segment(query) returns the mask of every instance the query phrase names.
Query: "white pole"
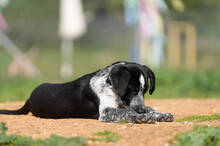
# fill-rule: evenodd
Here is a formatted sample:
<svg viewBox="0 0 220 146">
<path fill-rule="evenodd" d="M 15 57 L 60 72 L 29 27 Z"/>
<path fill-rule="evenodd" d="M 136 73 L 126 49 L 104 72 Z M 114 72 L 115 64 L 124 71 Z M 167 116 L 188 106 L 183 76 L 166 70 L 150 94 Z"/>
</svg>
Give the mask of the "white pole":
<svg viewBox="0 0 220 146">
<path fill-rule="evenodd" d="M 73 63 L 72 65 L 73 59 L 73 41 L 77 38 L 78 38 L 85 33 L 86 29 L 86 24 L 85 19 L 83 13 L 81 0 L 60 0 L 60 10 L 59 35 L 61 39 L 61 58 L 62 56 L 61 62 L 62 60 L 61 67 L 61 72 L 60 70 L 61 77 L 66 79 L 72 77 L 73 75 Z"/>
<path fill-rule="evenodd" d="M 62 60 L 61 69 L 60 73 L 62 78 L 66 79 L 72 77 L 73 75 L 73 51 L 74 45 L 73 40 L 68 40 L 62 39 L 61 42 L 61 58 Z"/>
</svg>

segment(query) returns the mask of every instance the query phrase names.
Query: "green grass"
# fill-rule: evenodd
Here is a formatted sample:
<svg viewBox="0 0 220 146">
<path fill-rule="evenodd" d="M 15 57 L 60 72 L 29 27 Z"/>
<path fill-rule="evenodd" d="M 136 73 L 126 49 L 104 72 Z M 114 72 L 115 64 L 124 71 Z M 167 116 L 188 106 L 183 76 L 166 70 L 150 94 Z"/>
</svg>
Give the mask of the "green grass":
<svg viewBox="0 0 220 146">
<path fill-rule="evenodd" d="M 181 133 L 176 135 L 172 141 L 170 142 L 170 146 L 219 146 L 220 144 L 220 126 L 216 127 L 212 126 L 195 126 L 194 129 L 185 133 Z"/>
<path fill-rule="evenodd" d="M 190 121 L 195 122 L 212 121 L 210 120 L 220 120 L 220 115 L 216 114 L 211 114 L 213 115 L 205 115 L 203 116 L 199 115 L 195 115 L 186 117 L 179 119 L 175 120 L 178 122 Z"/>
<path fill-rule="evenodd" d="M 123 120 L 116 123 L 120 124 L 125 124 L 129 123 L 125 120 Z"/>
<path fill-rule="evenodd" d="M 198 98 L 196 97 L 203 98 L 201 97 L 206 98 L 215 97 L 220 97 L 220 72 L 219 70 L 211 71 L 206 70 L 194 72 L 190 72 L 183 70 L 174 70 L 162 69 L 155 72 L 156 76 L 156 88 L 155 92 L 153 96 L 156 97 L 163 97 L 167 98 L 174 97 L 193 97 Z"/>
<path fill-rule="evenodd" d="M 88 140 L 95 141 L 102 141 L 111 142 L 115 142 L 122 137 L 117 134 L 113 132 L 105 130 L 106 131 L 100 132 L 96 132 L 95 135 L 100 137 L 94 137 L 88 138 Z"/>
<path fill-rule="evenodd" d="M 53 135 L 52 135 L 47 139 L 43 140 L 41 139 L 34 139 L 30 137 L 25 137 L 17 135 L 7 135 L 6 133 L 8 129 L 7 128 L 4 123 L 1 123 L 0 121 L 0 146 L 43 146 L 80 146 L 87 145 L 87 140 L 94 141 L 115 142 L 122 137 L 117 134 L 113 132 L 105 130 L 102 132 L 97 132 L 93 134 L 97 137 L 88 137 L 90 138 L 79 137 L 79 136 L 67 138 L 59 136 Z"/>
<path fill-rule="evenodd" d="M 18 79 L 12 80 L 7 78 L 5 79 L 1 79 L 0 82 L 0 102 L 7 101 L 22 101 L 28 98 L 29 98 L 30 95 L 32 90 L 38 85 L 40 84 L 40 81 L 38 80 L 30 79 L 26 79 L 23 77 L 19 77 Z"/>
</svg>

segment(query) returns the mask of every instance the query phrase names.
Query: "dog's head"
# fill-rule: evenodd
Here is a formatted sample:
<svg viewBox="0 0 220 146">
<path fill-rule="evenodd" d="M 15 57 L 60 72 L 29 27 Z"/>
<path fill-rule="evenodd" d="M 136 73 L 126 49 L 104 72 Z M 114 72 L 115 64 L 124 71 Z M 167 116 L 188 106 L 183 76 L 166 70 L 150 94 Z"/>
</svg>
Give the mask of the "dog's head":
<svg viewBox="0 0 220 146">
<path fill-rule="evenodd" d="M 143 105 L 144 103 L 144 95 L 148 90 L 149 88 L 149 94 L 153 93 L 155 89 L 155 78 L 154 74 L 151 70 L 151 69 L 146 66 L 135 63 L 123 62 L 119 62 L 121 63 L 115 63 L 113 64 L 114 66 L 111 71 L 107 80 L 107 82 L 111 84 L 113 88 L 120 98 L 125 105 L 130 106 Z M 148 84 L 148 80 L 150 80 L 149 82 Z"/>
</svg>

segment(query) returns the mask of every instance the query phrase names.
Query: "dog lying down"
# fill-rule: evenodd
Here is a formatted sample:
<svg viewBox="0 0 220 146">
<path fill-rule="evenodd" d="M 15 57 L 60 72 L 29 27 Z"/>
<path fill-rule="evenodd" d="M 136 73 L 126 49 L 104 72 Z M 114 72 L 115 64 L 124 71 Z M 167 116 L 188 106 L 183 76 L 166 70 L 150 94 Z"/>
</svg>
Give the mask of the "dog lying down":
<svg viewBox="0 0 220 146">
<path fill-rule="evenodd" d="M 144 106 L 144 95 L 149 88 L 149 94 L 153 93 L 155 89 L 155 77 L 151 69 L 146 66 L 130 62 L 116 62 L 111 65 L 90 74 L 85 75 L 73 81 L 60 84 L 45 83 L 40 85 L 32 92 L 30 97 L 26 102 L 23 107 L 17 110 L 0 110 L 0 114 L 20 115 L 29 113 L 30 112 L 35 116 L 42 118 L 52 118 L 56 119 L 61 118 L 92 118 L 104 122 L 114 122 L 125 121 L 133 123 L 155 123 L 156 121 L 163 122 L 172 122 L 174 119 L 172 114 L 168 113 L 161 113 L 148 106 Z"/>
</svg>

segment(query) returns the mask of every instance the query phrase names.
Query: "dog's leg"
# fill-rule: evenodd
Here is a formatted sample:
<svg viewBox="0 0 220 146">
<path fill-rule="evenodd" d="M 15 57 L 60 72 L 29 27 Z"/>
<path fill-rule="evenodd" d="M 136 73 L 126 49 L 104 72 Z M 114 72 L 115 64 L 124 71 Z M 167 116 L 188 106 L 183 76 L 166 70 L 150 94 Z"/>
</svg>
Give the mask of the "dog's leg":
<svg viewBox="0 0 220 146">
<path fill-rule="evenodd" d="M 156 121 L 161 122 L 172 122 L 174 119 L 173 115 L 170 113 L 162 113 L 157 111 L 151 107 L 149 106 L 135 106 L 131 108 L 134 109 L 137 113 L 141 114 L 143 113 L 147 115 L 149 115 L 149 113 L 153 115 L 155 117 Z"/>
<path fill-rule="evenodd" d="M 163 113 L 156 111 L 151 111 L 150 113 L 154 115 L 156 119 L 156 121 L 161 122 L 173 122 L 174 120 L 174 118 L 172 114 L 170 113 Z"/>
<path fill-rule="evenodd" d="M 155 123 L 156 120 L 154 115 L 149 113 L 141 114 L 140 114 L 129 108 L 128 109 L 124 108 L 106 108 L 102 113 L 99 118 L 100 121 L 105 122 L 115 122 L 126 121 L 130 123 Z"/>
</svg>

